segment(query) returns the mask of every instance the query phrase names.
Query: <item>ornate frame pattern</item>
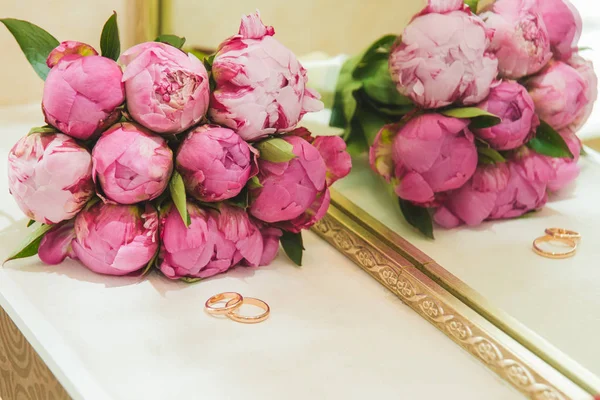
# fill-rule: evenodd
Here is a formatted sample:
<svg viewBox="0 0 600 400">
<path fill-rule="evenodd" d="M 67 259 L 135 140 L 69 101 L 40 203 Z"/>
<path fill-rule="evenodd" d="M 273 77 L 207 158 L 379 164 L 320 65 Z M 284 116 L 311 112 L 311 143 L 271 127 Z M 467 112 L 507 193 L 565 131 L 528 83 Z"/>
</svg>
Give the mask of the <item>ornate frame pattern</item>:
<svg viewBox="0 0 600 400">
<path fill-rule="evenodd" d="M 592 399 L 590 395 L 551 367 L 542 360 L 521 346 L 424 274 L 416 266 L 387 245 L 375 231 L 369 229 L 355 212 L 350 213 L 334 201 L 341 196 L 334 192 L 331 207 L 326 217 L 314 226 L 312 230 L 349 258 L 398 297 L 406 304 L 511 385 L 532 400 Z"/>
</svg>

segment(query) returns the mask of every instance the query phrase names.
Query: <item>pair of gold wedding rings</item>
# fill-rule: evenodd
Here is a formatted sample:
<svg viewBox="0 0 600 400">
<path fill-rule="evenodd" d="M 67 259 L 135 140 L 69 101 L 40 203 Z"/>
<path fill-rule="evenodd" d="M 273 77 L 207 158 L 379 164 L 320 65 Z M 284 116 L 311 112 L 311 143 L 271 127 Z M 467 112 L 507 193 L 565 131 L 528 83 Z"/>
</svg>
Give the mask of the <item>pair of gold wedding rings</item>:
<svg viewBox="0 0 600 400">
<path fill-rule="evenodd" d="M 565 259 L 574 256 L 577 250 L 578 241 L 581 240 L 581 234 L 574 231 L 561 228 L 547 228 L 545 231 L 546 235 L 535 239 L 533 243 L 533 249 L 535 253 L 543 257 L 554 259 Z M 559 242 L 567 245 L 568 250 L 563 252 L 554 252 L 545 250 L 541 248 L 541 244 L 548 242 Z"/>
<path fill-rule="evenodd" d="M 208 299 L 205 304 L 205 310 L 212 315 L 223 315 L 236 322 L 248 324 L 253 324 L 261 322 L 268 318 L 270 313 L 270 308 L 268 304 L 260 299 L 247 297 L 245 298 L 240 294 L 236 292 L 225 292 L 213 296 Z M 247 304 L 255 306 L 263 310 L 261 314 L 253 316 L 244 316 L 239 313 L 239 309 L 243 304 Z M 216 304 L 226 302 L 224 306 L 218 306 Z"/>
</svg>

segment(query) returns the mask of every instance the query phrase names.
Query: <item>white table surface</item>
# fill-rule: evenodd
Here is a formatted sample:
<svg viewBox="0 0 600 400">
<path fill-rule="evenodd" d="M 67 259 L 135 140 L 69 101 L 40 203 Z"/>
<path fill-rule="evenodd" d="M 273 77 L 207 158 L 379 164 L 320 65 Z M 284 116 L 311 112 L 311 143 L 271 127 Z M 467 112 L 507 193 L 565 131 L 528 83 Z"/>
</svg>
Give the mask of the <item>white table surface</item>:
<svg viewBox="0 0 600 400">
<path fill-rule="evenodd" d="M 382 182 L 369 168 L 367 162 L 355 162 L 352 174 L 335 186 L 341 193 L 410 242 L 446 269 L 484 296 L 494 305 L 504 310 L 595 374 L 600 377 L 600 346 L 598 342 L 600 327 L 600 164 L 591 153 L 582 163 L 582 173 L 576 184 L 564 191 L 559 195 L 551 196 L 551 200 L 543 210 L 525 218 L 503 221 L 489 222 L 475 228 L 463 227 L 453 230 L 435 229 L 435 242 L 425 238 L 411 228 L 402 217 L 395 201 L 386 191 Z M 583 237 L 575 257 L 562 260 L 545 259 L 532 252 L 532 240 L 544 234 L 544 229 L 558 227 L 579 231 Z"/>
<path fill-rule="evenodd" d="M 312 233 L 307 233 L 304 238 L 307 249 L 304 268 L 296 268 L 282 255 L 270 266 L 256 270 L 242 269 L 193 285 L 170 281 L 155 274 L 148 279 L 107 277 L 93 274 L 72 260 L 52 267 L 42 265 L 37 257 L 10 263 L 0 269 L 0 303 L 65 387 L 75 399 L 308 399 L 357 399 L 372 398 L 504 400 L 522 398 L 519 394 L 339 253 Z M 244 325 L 208 316 L 202 309 L 204 300 L 221 291 L 237 291 L 266 300 L 272 307 L 272 317 L 261 325 Z M 0 194 L 0 258 L 4 258 L 24 236 L 26 222 L 7 191 L 6 162 L 0 162 Z M 42 124 L 39 105 L 0 109 L 0 158 L 5 160 L 10 147 L 33 126 Z"/>
</svg>

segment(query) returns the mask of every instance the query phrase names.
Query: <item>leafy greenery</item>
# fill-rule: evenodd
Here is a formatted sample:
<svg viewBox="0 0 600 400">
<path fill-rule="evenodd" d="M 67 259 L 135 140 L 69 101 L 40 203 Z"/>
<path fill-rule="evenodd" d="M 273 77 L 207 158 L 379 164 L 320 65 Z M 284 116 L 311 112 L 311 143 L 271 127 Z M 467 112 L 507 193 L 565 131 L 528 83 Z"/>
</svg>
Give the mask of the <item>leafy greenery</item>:
<svg viewBox="0 0 600 400">
<path fill-rule="evenodd" d="M 479 0 L 466 0 L 463 2 L 467 5 L 468 5 L 472 12 L 476 14 L 478 10 L 478 6 Z"/>
<path fill-rule="evenodd" d="M 191 284 L 199 282 L 203 279 L 201 278 L 183 277 L 179 279 L 179 280 L 186 283 Z"/>
<path fill-rule="evenodd" d="M 479 162 L 483 164 L 491 164 L 502 163 L 507 162 L 503 155 L 496 150 L 489 147 L 477 147 Z"/>
<path fill-rule="evenodd" d="M 293 152 L 293 145 L 280 138 L 269 138 L 258 143 L 254 146 L 260 153 L 260 157 L 261 159 L 275 163 L 280 163 L 289 161 L 295 158 L 296 156 Z"/>
<path fill-rule="evenodd" d="M 250 189 L 254 189 L 263 187 L 263 186 L 260 182 L 259 178 L 257 176 L 253 176 L 255 177 L 250 178 L 248 182 L 248 188 Z"/>
<path fill-rule="evenodd" d="M 287 256 L 298 266 L 302 266 L 302 257 L 304 248 L 303 241 L 301 233 L 295 233 L 284 231 L 282 236 L 280 239 L 281 244 Z"/>
<path fill-rule="evenodd" d="M 9 18 L 0 19 L 0 20 L 12 34 L 16 40 L 27 59 L 39 77 L 44 81 L 51 69 L 46 65 L 46 61 L 51 51 L 59 45 L 59 41 L 50 34 L 41 28 L 29 22 L 21 20 Z"/>
<path fill-rule="evenodd" d="M 42 224 L 29 234 L 20 245 L 17 250 L 10 255 L 4 262 L 5 263 L 9 261 L 33 256 L 37 254 L 41 241 L 44 236 L 52 227 L 52 225 L 48 225 Z"/>
<path fill-rule="evenodd" d="M 154 41 L 168 44 L 179 49 L 181 49 L 185 43 L 186 42 L 186 38 L 170 34 L 162 34 L 164 35 L 159 35 Z"/>
<path fill-rule="evenodd" d="M 159 253 L 159 249 L 157 249 L 157 250 L 151 259 L 148 263 L 145 269 L 143 270 L 142 275 L 143 276 L 147 275 L 155 266 L 158 258 Z"/>
<path fill-rule="evenodd" d="M 527 146 L 540 154 L 557 158 L 574 158 L 574 156 L 571 152 L 567 144 L 560 134 L 544 121 L 541 122 L 536 132 L 536 136 L 527 143 Z"/>
<path fill-rule="evenodd" d="M 245 209 L 248 208 L 250 200 L 249 196 L 249 192 L 247 187 L 244 187 L 238 195 L 228 200 L 229 203 L 234 206 Z"/>
<path fill-rule="evenodd" d="M 120 44 L 119 31 L 117 21 L 117 13 L 113 11 L 113 15 L 108 19 L 103 28 L 101 35 L 100 44 L 102 57 L 103 56 L 117 61 L 120 55 Z"/>
<path fill-rule="evenodd" d="M 479 129 L 491 127 L 501 123 L 501 118 L 485 110 L 475 107 L 464 107 L 458 108 L 448 109 L 441 112 L 445 116 L 463 119 L 471 119 L 472 121 L 470 127 L 472 128 Z"/>
<path fill-rule="evenodd" d="M 187 210 L 186 194 L 184 182 L 182 177 L 177 170 L 174 170 L 173 174 L 169 183 L 169 188 L 173 202 L 175 205 L 186 227 L 189 227 L 191 223 L 191 220 Z"/>
<path fill-rule="evenodd" d="M 57 133 L 58 131 L 53 127 L 49 125 L 44 125 L 46 126 L 31 128 L 29 132 L 28 131 L 28 135 L 31 135 L 35 133 Z"/>
<path fill-rule="evenodd" d="M 433 220 L 429 209 L 415 205 L 412 202 L 399 198 L 399 202 L 400 208 L 407 222 L 428 238 L 434 239 L 433 228 Z"/>
<path fill-rule="evenodd" d="M 373 141 L 377 133 L 383 125 L 396 122 L 409 112 L 414 109 L 414 105 L 409 99 L 398 92 L 389 72 L 388 65 L 388 60 L 391 49 L 397 39 L 396 35 L 386 35 L 375 42 L 361 54 L 346 61 L 341 70 L 338 78 L 330 122 L 331 126 L 344 129 L 344 138 L 348 144 L 348 150 L 352 153 L 364 152 Z"/>
</svg>

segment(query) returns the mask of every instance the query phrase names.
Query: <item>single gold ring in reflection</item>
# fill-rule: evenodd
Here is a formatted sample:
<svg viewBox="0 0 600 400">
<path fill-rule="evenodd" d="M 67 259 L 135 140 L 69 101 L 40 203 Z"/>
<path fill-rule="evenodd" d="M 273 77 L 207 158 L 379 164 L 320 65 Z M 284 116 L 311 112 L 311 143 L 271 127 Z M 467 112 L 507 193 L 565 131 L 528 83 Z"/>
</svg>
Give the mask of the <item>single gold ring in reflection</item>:
<svg viewBox="0 0 600 400">
<path fill-rule="evenodd" d="M 556 238 L 563 238 L 576 240 L 580 240 L 582 236 L 578 232 L 561 228 L 547 228 L 545 231 L 546 234 L 552 236 Z"/>
<path fill-rule="evenodd" d="M 265 302 L 259 299 L 253 298 L 243 298 L 243 304 L 248 304 L 253 305 L 260 308 L 264 310 L 264 313 L 254 316 L 243 316 L 239 314 L 237 309 L 227 313 L 227 317 L 237 322 L 249 324 L 253 324 L 261 322 L 267 319 L 270 313 L 270 309 L 269 305 Z M 227 304 L 228 305 L 234 301 L 230 300 Z"/>
<path fill-rule="evenodd" d="M 243 304 L 244 299 L 241 294 L 234 292 L 225 292 L 213 296 L 207 300 L 205 304 L 205 308 L 207 312 L 213 315 L 224 315 L 236 310 L 238 308 Z M 226 300 L 228 300 L 225 306 L 219 307 L 215 307 L 216 304 Z"/>
<path fill-rule="evenodd" d="M 563 259 L 571 257 L 575 255 L 577 247 L 577 243 L 573 239 L 550 236 L 544 236 L 538 238 L 534 240 L 533 245 L 533 250 L 539 255 L 543 257 L 554 259 Z M 569 246 L 571 248 L 565 252 L 552 252 L 543 250 L 539 245 L 545 242 L 558 242 L 563 243 Z"/>
</svg>

